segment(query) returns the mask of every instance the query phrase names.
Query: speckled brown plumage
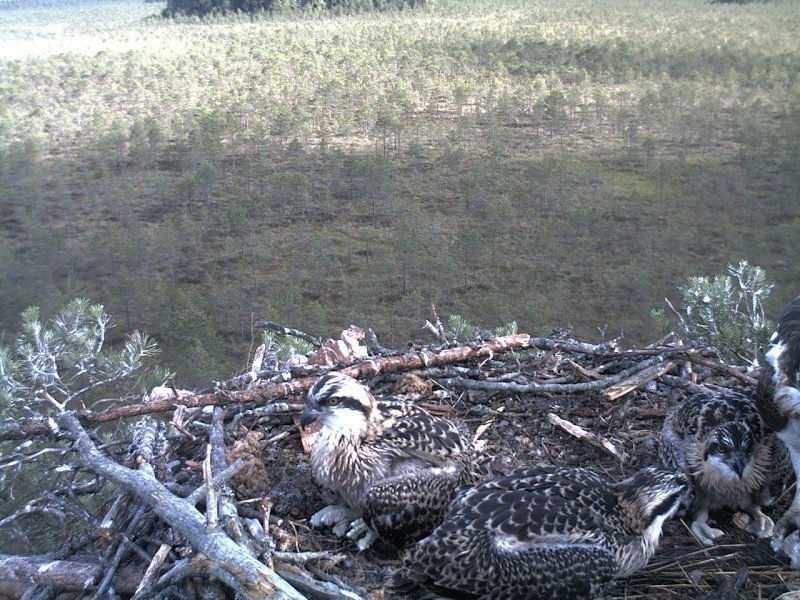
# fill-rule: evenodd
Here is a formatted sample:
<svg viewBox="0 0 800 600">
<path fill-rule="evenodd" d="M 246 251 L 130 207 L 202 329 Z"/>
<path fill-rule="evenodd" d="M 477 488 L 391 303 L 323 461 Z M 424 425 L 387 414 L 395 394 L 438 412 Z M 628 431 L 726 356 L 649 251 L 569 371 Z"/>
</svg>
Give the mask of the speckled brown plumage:
<svg viewBox="0 0 800 600">
<path fill-rule="evenodd" d="M 800 295 L 786 306 L 775 331 L 770 339 L 756 392 L 756 401 L 759 412 L 768 427 L 775 431 L 778 436 L 787 446 L 795 477 L 800 473 Z M 800 492 L 796 491 L 792 504 L 776 524 L 774 533 L 777 538 L 783 538 L 790 528 L 800 526 Z"/>
<path fill-rule="evenodd" d="M 375 398 L 362 384 L 337 372 L 322 377 L 311 389 L 300 422 L 304 426 L 318 419 L 322 424 L 321 433 L 311 449 L 311 464 L 315 478 L 319 484 L 339 494 L 353 513 L 350 517 L 361 514 L 367 524 L 382 537 L 399 546 L 424 536 L 442 519 L 450 501 L 462 485 L 473 483 L 489 473 L 489 457 L 475 447 L 469 437 L 450 421 L 433 416 L 412 403 L 393 398 Z M 323 522 L 321 515 L 316 521 Z"/>
<path fill-rule="evenodd" d="M 409 549 L 402 567 L 390 579 L 386 597 L 415 599 L 436 598 L 470 598 L 486 600 L 580 599 L 594 596 L 613 578 L 627 576 L 645 565 L 656 550 L 663 522 L 675 513 L 688 490 L 688 481 L 682 473 L 648 466 L 625 480 L 615 483 L 586 468 L 542 467 L 518 469 L 505 476 L 484 481 L 460 493 L 451 506 L 443 523 L 428 536 Z"/>
<path fill-rule="evenodd" d="M 689 476 L 693 485 L 694 499 L 690 511 L 693 518 L 692 531 L 701 543 L 711 545 L 723 532 L 708 525 L 709 512 L 725 508 L 745 511 L 754 519 L 748 530 L 762 538 L 772 534 L 773 523 L 761 510 L 762 506 L 770 501 L 769 487 L 775 470 L 786 467 L 785 450 L 780 442 L 767 430 L 758 413 L 754 399 L 748 395 L 724 388 L 714 388 L 688 397 L 667 415 L 660 435 L 659 456 L 666 467 L 682 470 Z"/>
</svg>

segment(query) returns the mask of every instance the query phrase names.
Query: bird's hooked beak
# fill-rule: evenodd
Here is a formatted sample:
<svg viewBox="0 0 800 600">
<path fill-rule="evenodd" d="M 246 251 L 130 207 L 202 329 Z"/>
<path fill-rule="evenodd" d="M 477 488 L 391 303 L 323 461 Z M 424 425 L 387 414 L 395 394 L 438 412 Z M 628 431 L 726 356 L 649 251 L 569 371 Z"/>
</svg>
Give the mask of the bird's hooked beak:
<svg viewBox="0 0 800 600">
<path fill-rule="evenodd" d="M 300 416 L 300 425 L 303 430 L 312 423 L 317 420 L 320 414 L 316 409 L 312 407 L 307 403 Z"/>
<path fill-rule="evenodd" d="M 748 462 L 748 458 L 744 455 L 737 452 L 730 457 L 729 464 L 731 468 L 738 476 L 741 479 L 743 476 L 744 471 L 747 466 Z"/>
</svg>

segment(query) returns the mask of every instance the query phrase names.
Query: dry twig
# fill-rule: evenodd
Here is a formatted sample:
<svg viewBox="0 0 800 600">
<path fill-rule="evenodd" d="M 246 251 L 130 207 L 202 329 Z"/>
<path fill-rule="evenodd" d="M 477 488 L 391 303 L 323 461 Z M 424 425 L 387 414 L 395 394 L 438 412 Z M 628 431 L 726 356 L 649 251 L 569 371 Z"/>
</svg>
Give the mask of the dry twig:
<svg viewBox="0 0 800 600">
<path fill-rule="evenodd" d="M 598 448 L 624 463 L 628 461 L 629 456 L 615 444 L 606 438 L 598 435 L 568 421 L 559 417 L 553 413 L 547 413 L 547 420 L 552 424 L 562 429 L 569 434 Z"/>
</svg>

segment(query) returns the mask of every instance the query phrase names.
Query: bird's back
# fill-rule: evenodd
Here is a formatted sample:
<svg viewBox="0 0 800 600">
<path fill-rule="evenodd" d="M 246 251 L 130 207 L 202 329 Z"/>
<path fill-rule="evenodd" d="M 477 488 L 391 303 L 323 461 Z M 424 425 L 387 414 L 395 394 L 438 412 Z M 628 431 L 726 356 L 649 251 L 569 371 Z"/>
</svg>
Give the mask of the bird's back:
<svg viewBox="0 0 800 600">
<path fill-rule="evenodd" d="M 383 431 L 370 442 L 376 454 L 383 457 L 379 475 L 365 491 L 361 504 L 365 520 L 385 538 L 400 547 L 425 535 L 441 522 L 452 499 L 462 486 L 474 483 L 489 474 L 489 456 L 474 445 L 467 433 L 450 421 L 433 416 L 423 411 L 416 411 L 398 417 L 386 419 Z"/>
<path fill-rule="evenodd" d="M 592 471 L 585 469 L 523 468 L 464 490 L 453 502 L 444 523 L 409 551 L 403 575 L 393 578 L 392 586 L 404 593 L 424 597 L 422 590 L 437 590 L 443 598 L 522 599 L 591 597 L 616 573 L 615 551 L 620 545 L 608 528 L 608 517 L 615 511 L 616 500 L 608 483 Z"/>
</svg>

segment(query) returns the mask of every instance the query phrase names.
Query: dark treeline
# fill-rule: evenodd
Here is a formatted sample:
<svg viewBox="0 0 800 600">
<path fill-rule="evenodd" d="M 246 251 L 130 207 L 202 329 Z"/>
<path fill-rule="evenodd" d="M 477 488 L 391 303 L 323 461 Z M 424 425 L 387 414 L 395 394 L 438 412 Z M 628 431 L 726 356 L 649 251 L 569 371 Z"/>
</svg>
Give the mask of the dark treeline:
<svg viewBox="0 0 800 600">
<path fill-rule="evenodd" d="M 366 12 L 376 10 L 402 10 L 425 4 L 425 0 L 167 0 L 167 5 L 162 14 L 166 17 L 173 17 L 178 15 L 195 16 L 205 16 L 211 14 L 223 14 L 237 13 L 252 14 L 264 12 L 284 14 L 297 10 L 305 11 L 322 10 L 332 10 L 338 12 Z"/>
</svg>

